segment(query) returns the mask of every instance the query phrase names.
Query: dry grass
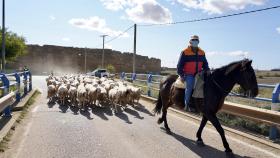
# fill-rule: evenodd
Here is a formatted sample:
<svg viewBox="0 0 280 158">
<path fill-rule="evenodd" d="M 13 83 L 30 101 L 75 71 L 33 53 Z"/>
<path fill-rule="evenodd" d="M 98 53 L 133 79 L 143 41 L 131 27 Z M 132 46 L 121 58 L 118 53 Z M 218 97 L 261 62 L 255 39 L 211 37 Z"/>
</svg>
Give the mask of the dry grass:
<svg viewBox="0 0 280 158">
<path fill-rule="evenodd" d="M 0 143 L 0 153 L 6 151 L 4 150 L 8 149 L 8 144 L 12 136 L 16 126 L 22 121 L 27 114 L 29 110 L 29 107 L 34 103 L 37 96 L 41 94 L 40 92 L 36 90 L 34 93 L 25 104 L 20 116 L 19 117 L 16 121 L 16 123 L 11 129 L 8 133 L 3 139 Z"/>
</svg>

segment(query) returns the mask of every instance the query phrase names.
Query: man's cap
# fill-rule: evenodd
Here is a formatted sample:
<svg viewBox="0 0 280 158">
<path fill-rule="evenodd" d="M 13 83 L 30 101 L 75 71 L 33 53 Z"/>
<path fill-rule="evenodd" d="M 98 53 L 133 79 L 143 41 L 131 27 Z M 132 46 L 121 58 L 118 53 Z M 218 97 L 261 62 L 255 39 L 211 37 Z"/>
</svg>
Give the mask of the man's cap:
<svg viewBox="0 0 280 158">
<path fill-rule="evenodd" d="M 199 40 L 199 36 L 195 35 L 191 36 L 190 40 Z"/>
</svg>

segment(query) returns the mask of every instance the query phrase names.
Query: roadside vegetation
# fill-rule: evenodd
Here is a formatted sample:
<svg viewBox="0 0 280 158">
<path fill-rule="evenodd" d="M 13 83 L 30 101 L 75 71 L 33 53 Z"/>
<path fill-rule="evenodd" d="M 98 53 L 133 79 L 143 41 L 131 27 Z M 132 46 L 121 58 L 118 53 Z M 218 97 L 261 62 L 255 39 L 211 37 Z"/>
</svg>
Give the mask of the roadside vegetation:
<svg viewBox="0 0 280 158">
<path fill-rule="evenodd" d="M 25 54 L 26 52 L 27 54 L 26 48 L 27 50 L 26 42 L 25 38 L 23 36 L 19 36 L 19 35 L 11 31 L 7 31 L 6 29 L 6 41 L 5 39 L 6 46 L 5 51 L 6 53 L 5 57 L 8 63 L 9 62 L 13 62 L 17 57 Z M 2 34 L 0 34 L 0 46 L 2 43 Z M 0 49 L 0 53 L 2 50 L 2 46 Z M 1 29 L 0 31 L 2 32 L 2 28 L 0 28 Z"/>
<path fill-rule="evenodd" d="M 8 149 L 8 147 L 9 141 L 10 141 L 13 134 L 16 128 L 16 126 L 18 126 L 25 117 L 29 111 L 30 106 L 34 104 L 35 100 L 38 96 L 39 95 L 41 94 L 37 89 L 34 93 L 29 99 L 24 106 L 24 107 L 21 112 L 20 116 L 17 118 L 16 122 L 12 127 L 11 129 L 3 139 L 0 143 L 0 153 L 6 151 L 4 150 Z"/>
</svg>

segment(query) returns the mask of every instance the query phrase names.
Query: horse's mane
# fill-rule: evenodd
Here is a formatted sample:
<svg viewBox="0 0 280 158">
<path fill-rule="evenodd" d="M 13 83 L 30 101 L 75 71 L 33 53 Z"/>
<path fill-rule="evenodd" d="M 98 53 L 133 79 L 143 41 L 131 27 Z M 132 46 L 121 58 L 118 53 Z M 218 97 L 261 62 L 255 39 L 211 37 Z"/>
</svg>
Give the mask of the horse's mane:
<svg viewBox="0 0 280 158">
<path fill-rule="evenodd" d="M 230 67 L 236 64 L 239 64 L 244 62 L 248 60 L 246 57 L 245 59 L 244 59 L 237 61 L 232 62 L 219 68 L 214 69 L 213 73 L 214 72 L 218 72 L 225 71 Z"/>
</svg>

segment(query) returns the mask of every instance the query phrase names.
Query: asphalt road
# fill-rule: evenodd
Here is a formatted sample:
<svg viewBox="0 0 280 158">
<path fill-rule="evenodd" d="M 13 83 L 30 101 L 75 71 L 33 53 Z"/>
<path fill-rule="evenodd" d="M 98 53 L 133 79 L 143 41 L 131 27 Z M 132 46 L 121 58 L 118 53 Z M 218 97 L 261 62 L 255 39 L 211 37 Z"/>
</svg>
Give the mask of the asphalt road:
<svg viewBox="0 0 280 158">
<path fill-rule="evenodd" d="M 203 136 L 206 147 L 198 147 L 195 143 L 195 134 L 199 125 L 189 120 L 183 119 L 173 114 L 168 115 L 169 126 L 173 132 L 173 135 L 168 135 L 156 124 L 158 116 L 154 116 L 150 113 L 152 106 L 149 102 L 141 101 L 141 104 L 134 108 L 130 107 L 126 110 L 116 115 L 109 108 L 95 108 L 86 112 L 81 112 L 65 106 L 61 107 L 57 104 L 51 106 L 47 106 L 45 77 L 33 76 L 33 86 L 41 89 L 43 93 L 37 100 L 29 114 L 20 126 L 16 130 L 14 135 L 10 143 L 10 148 L 5 153 L 1 153 L 0 157 L 23 158 L 102 158 L 106 157 L 123 158 L 194 158 L 198 157 L 213 158 L 225 157 L 224 149 L 220 137 L 216 131 L 210 128 L 204 128 Z M 252 144 L 247 143 L 227 135 L 229 143 L 237 158 L 246 157 L 272 158 L 277 156 L 263 149 L 256 147 Z"/>
</svg>

